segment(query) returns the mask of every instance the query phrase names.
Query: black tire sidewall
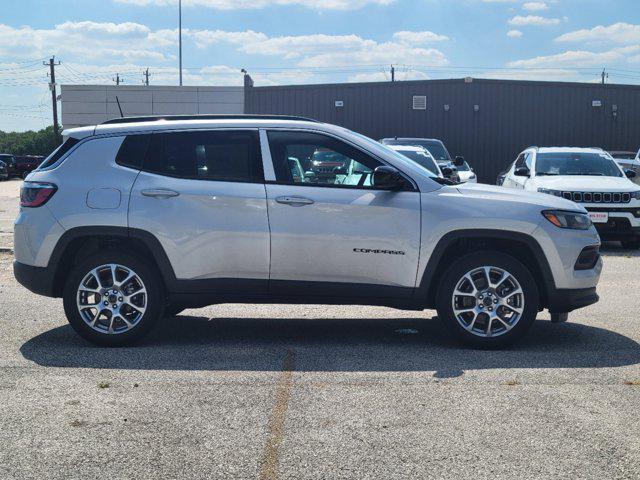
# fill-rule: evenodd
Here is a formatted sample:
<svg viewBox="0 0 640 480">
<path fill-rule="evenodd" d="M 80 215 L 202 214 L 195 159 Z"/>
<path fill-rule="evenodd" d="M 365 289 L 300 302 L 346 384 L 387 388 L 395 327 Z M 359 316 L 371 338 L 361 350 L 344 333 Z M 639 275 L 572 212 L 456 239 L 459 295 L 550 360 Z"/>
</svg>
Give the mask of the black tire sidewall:
<svg viewBox="0 0 640 480">
<path fill-rule="evenodd" d="M 455 261 L 444 273 L 441 284 L 438 290 L 436 300 L 438 316 L 452 333 L 462 342 L 473 347 L 490 349 L 507 347 L 521 338 L 531 327 L 537 316 L 539 303 L 539 289 L 533 276 L 523 264 L 513 257 L 498 252 L 486 251 L 469 254 Z M 451 303 L 453 292 L 457 284 L 464 274 L 474 269 L 483 266 L 491 266 L 501 268 L 509 272 L 517 279 L 524 293 L 525 308 L 522 317 L 511 330 L 499 336 L 486 338 L 477 336 L 469 332 L 461 326 L 455 317 Z"/>
<path fill-rule="evenodd" d="M 63 300 L 65 312 L 68 320 L 73 329 L 82 337 L 90 342 L 100 346 L 115 347 L 125 346 L 134 343 L 144 336 L 163 314 L 163 290 L 158 278 L 158 273 L 144 261 L 126 253 L 112 251 L 93 255 L 83 260 L 74 266 L 67 277 L 64 290 Z M 116 263 L 132 269 L 141 279 L 147 291 L 147 307 L 143 316 L 136 326 L 126 332 L 118 334 L 107 334 L 96 331 L 86 324 L 77 309 L 76 300 L 78 286 L 88 272 L 97 267 L 108 263 Z"/>
</svg>

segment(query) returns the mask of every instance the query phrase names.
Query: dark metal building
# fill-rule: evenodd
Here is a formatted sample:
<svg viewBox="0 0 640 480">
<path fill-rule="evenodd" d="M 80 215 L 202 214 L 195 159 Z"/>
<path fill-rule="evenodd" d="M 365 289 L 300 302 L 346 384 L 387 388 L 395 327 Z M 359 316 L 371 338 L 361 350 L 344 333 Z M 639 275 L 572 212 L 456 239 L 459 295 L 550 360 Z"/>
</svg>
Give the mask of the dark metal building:
<svg viewBox="0 0 640 480">
<path fill-rule="evenodd" d="M 473 165 L 481 182 L 494 183 L 497 174 L 513 161 L 519 152 L 529 146 L 591 146 L 614 150 L 637 150 L 640 146 L 640 86 L 551 82 L 466 79 L 261 87 L 245 86 L 245 113 L 301 115 L 344 126 L 376 139 L 398 136 L 439 138 L 444 141 L 452 155 L 462 155 Z"/>
</svg>

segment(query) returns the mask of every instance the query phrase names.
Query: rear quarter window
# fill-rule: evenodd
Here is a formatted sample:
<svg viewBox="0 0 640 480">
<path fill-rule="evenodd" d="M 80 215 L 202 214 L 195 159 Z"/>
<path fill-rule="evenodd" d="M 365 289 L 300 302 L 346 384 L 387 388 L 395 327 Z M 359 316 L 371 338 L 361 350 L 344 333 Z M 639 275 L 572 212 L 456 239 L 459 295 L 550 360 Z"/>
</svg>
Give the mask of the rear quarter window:
<svg viewBox="0 0 640 480">
<path fill-rule="evenodd" d="M 70 137 L 48 157 L 44 161 L 38 168 L 42 170 L 50 167 L 55 164 L 59 160 L 74 147 L 81 141 L 75 138 Z"/>
</svg>

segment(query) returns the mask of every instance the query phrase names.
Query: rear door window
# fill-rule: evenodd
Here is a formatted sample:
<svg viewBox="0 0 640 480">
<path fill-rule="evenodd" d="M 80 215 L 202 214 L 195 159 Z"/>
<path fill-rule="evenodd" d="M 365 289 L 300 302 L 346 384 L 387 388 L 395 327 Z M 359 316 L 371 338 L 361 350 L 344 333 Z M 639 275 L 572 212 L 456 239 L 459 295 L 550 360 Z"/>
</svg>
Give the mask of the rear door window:
<svg viewBox="0 0 640 480">
<path fill-rule="evenodd" d="M 144 161 L 148 148 L 151 136 L 152 135 L 147 134 L 141 135 L 131 135 L 126 137 L 117 155 L 116 162 L 120 165 L 132 168 L 139 170 L 142 169 Z"/>
<path fill-rule="evenodd" d="M 182 178 L 219 181 L 264 182 L 264 177 L 258 135 L 257 131 L 203 131 L 199 132 L 181 132 L 152 134 L 144 165 L 144 170 L 158 174 Z"/>
</svg>

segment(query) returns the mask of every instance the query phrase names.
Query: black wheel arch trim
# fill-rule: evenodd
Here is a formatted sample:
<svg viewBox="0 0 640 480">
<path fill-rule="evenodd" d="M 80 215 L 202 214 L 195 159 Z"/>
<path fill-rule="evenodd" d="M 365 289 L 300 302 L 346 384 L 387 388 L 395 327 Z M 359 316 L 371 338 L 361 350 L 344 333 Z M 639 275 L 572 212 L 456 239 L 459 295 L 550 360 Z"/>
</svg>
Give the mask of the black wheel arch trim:
<svg viewBox="0 0 640 480">
<path fill-rule="evenodd" d="M 75 240 L 85 237 L 96 238 L 111 238 L 134 239 L 141 241 L 147 247 L 151 253 L 159 270 L 166 287 L 169 288 L 173 287 L 177 281 L 173 269 L 164 249 L 158 239 L 152 234 L 143 230 L 119 226 L 87 226 L 85 227 L 76 227 L 68 230 L 62 235 L 53 251 L 48 264 L 47 269 L 54 271 L 56 276 L 58 268 L 65 253 L 70 244 Z"/>
<path fill-rule="evenodd" d="M 416 299 L 424 299 L 428 307 L 433 307 L 432 289 L 437 281 L 436 275 L 441 267 L 441 262 L 447 249 L 460 240 L 481 239 L 514 241 L 525 244 L 533 253 L 543 278 L 544 284 L 538 286 L 546 300 L 556 289 L 555 281 L 548 261 L 539 243 L 530 235 L 518 232 L 490 229 L 463 229 L 450 232 L 441 237 L 430 256 L 419 284 L 416 287 Z"/>
</svg>

